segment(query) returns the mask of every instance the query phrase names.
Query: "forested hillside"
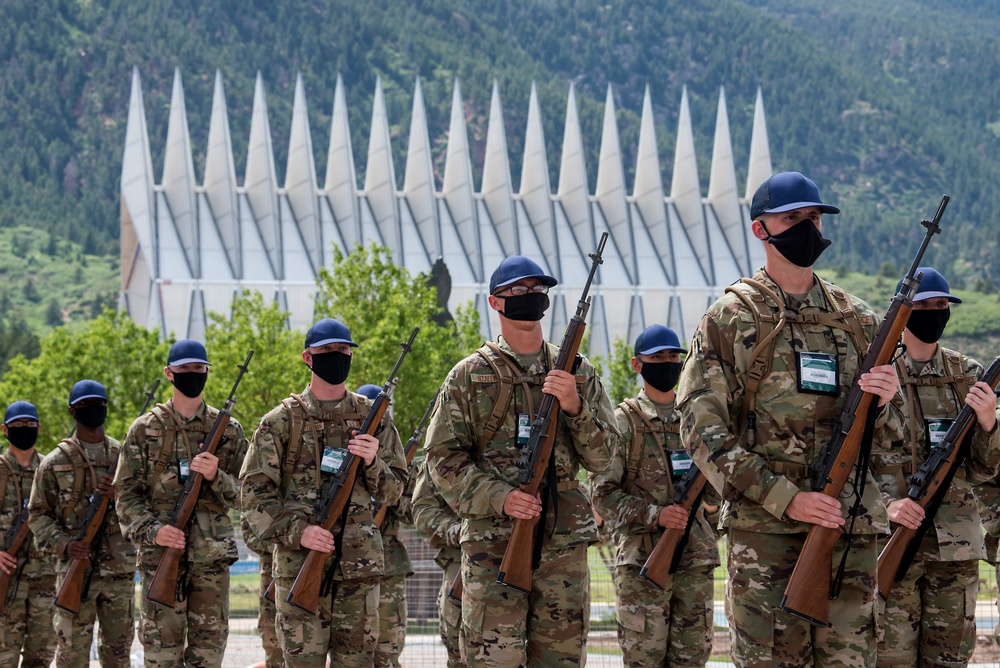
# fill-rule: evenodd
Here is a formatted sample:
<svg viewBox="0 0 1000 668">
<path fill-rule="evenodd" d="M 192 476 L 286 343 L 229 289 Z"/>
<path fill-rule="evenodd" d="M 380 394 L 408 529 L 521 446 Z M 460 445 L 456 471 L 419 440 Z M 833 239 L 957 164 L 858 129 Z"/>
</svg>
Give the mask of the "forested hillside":
<svg viewBox="0 0 1000 668">
<path fill-rule="evenodd" d="M 827 230 L 836 243 L 822 260 L 827 266 L 874 272 L 886 262 L 902 267 L 920 239 L 919 219 L 931 215 L 942 192 L 953 195 L 942 235 L 926 258 L 969 286 L 987 291 L 1000 282 L 1000 228 L 992 218 L 1000 206 L 1000 12 L 997 0 L 933 3 L 928 0 L 520 0 L 307 0 L 146 0 L 5 0 L 0 6 L 0 227 L 30 230 L 40 262 L 72 266 L 95 254 L 116 263 L 118 232 L 118 188 L 131 67 L 140 69 L 157 176 L 161 166 L 173 69 L 181 68 L 197 172 L 201 174 L 215 69 L 223 71 L 238 174 L 243 172 L 255 74 L 260 70 L 266 85 L 279 177 L 282 181 L 295 75 L 302 72 L 309 102 L 316 162 L 322 183 L 336 75 L 344 76 L 359 178 L 363 175 L 375 78 L 382 76 L 401 179 L 414 79 L 420 77 L 438 158 L 444 150 L 452 83 L 460 78 L 475 152 L 483 149 L 491 83 L 498 80 L 505 109 L 511 161 L 517 181 L 531 81 L 538 84 L 554 177 L 568 85 L 576 84 L 591 175 L 595 174 L 605 89 L 614 86 L 626 164 L 633 162 L 642 94 L 649 83 L 656 111 L 665 183 L 669 183 L 681 86 L 687 86 L 706 188 L 719 88 L 726 87 L 737 168 L 745 169 L 754 96 L 759 86 L 764 95 L 775 170 L 803 170 L 822 184 L 824 194 L 846 210 Z M 114 298 L 117 286 L 63 292 L 33 272 L 32 267 L 4 273 L 0 296 L 13 318 L 21 309 L 25 281 L 32 280 L 43 304 L 64 298 L 83 300 L 45 313 L 47 324 L 93 311 L 87 306 Z M 16 234 L 0 235 L 0 256 L 17 253 Z M 34 327 L 43 316 L 21 313 Z M 873 263 L 870 248 L 887 249 Z"/>
</svg>

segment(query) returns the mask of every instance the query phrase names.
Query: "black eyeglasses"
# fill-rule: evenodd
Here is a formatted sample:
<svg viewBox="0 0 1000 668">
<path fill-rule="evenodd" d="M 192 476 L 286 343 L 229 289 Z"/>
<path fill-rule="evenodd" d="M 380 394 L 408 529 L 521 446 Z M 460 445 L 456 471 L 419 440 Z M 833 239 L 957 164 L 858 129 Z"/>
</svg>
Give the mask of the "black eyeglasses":
<svg viewBox="0 0 1000 668">
<path fill-rule="evenodd" d="M 35 428 L 39 426 L 38 421 L 29 419 L 19 419 L 8 423 L 7 427 L 17 428 L 26 427 L 31 428 Z"/>
<path fill-rule="evenodd" d="M 511 296 L 523 296 L 531 292 L 539 294 L 547 294 L 549 291 L 549 286 L 541 284 L 533 286 L 515 285 L 504 289 L 509 290 Z M 494 296 L 502 297 L 505 295 L 502 295 L 495 293 Z"/>
</svg>

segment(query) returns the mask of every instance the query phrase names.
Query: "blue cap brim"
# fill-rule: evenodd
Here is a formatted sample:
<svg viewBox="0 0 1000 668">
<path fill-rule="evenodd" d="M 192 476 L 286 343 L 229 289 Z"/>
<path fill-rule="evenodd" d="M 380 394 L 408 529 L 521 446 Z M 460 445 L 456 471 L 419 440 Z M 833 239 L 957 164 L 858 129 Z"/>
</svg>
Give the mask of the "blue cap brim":
<svg viewBox="0 0 1000 668">
<path fill-rule="evenodd" d="M 358 347 L 358 344 L 351 341 L 339 338 L 331 338 L 315 342 L 311 342 L 307 347 L 319 347 L 330 344 L 335 343 L 345 343 L 352 347 Z"/>
<path fill-rule="evenodd" d="M 96 398 L 101 399 L 107 401 L 107 398 L 104 396 L 96 394 L 91 394 L 76 398 L 70 405 L 74 405 L 78 403 L 87 399 Z"/>
<path fill-rule="evenodd" d="M 913 298 L 912 302 L 922 301 L 935 298 L 944 297 L 948 298 L 949 302 L 960 304 L 964 302 L 959 298 L 946 292 L 936 291 L 928 291 L 915 294 Z"/>
<path fill-rule="evenodd" d="M 531 274 L 510 279 L 502 283 L 497 284 L 494 288 L 494 292 L 499 289 L 528 278 L 535 278 L 540 280 L 542 284 L 552 288 L 558 284 L 558 280 L 551 276 L 543 274 Z"/>
<path fill-rule="evenodd" d="M 168 366 L 180 366 L 186 364 L 193 363 L 197 363 L 204 364 L 211 367 L 211 363 L 203 359 L 195 358 L 183 358 L 183 359 L 172 361 L 168 361 Z"/>
<path fill-rule="evenodd" d="M 670 346 L 655 346 L 653 347 L 639 352 L 637 354 L 648 355 L 665 350 L 673 352 L 678 352 L 686 354 L 687 350 L 682 348 Z"/>
<path fill-rule="evenodd" d="M 39 420 L 38 416 L 33 414 L 27 413 L 22 413 L 7 418 L 4 424 L 9 424 L 9 423 L 19 419 L 24 419 Z"/>
<path fill-rule="evenodd" d="M 766 210 L 762 213 L 779 213 L 803 208 L 818 207 L 822 213 L 836 214 L 840 214 L 840 209 L 834 206 L 817 202 L 795 202 Z"/>
</svg>

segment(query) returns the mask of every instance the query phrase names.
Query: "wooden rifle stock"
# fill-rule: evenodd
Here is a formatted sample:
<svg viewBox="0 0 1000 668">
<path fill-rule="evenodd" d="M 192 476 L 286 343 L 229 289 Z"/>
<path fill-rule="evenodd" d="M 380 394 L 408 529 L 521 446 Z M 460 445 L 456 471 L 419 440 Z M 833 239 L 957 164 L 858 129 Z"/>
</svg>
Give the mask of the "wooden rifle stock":
<svg viewBox="0 0 1000 668">
<path fill-rule="evenodd" d="M 977 425 L 977 416 L 970 406 L 964 405 L 941 441 L 910 480 L 911 484 L 908 497 L 927 511 L 919 529 L 915 530 L 900 525 L 896 526 L 889 541 L 878 556 L 878 591 L 883 600 L 887 599 L 895 582 L 902 580 L 919 546 L 919 542 L 932 525 L 939 505 L 964 457 L 962 449 L 971 431 Z M 996 357 L 981 379 L 995 391 L 1000 381 L 1000 357 Z"/>
<path fill-rule="evenodd" d="M 28 523 L 28 500 L 24 499 L 22 503 L 22 510 L 8 533 L 8 539 L 4 551 L 15 558 L 30 534 Z M 0 616 L 5 613 L 10 583 L 17 574 L 17 569 L 10 574 L 0 571 Z"/>
<path fill-rule="evenodd" d="M 440 387 L 439 387 L 420 420 L 416 428 L 404 447 L 404 455 L 408 470 L 414 458 L 424 433 L 423 427 L 433 408 L 440 392 Z M 382 531 L 387 515 L 388 507 L 382 504 L 376 504 L 377 509 L 373 519 L 375 523 Z"/>
<path fill-rule="evenodd" d="M 700 506 L 707 478 L 693 465 L 679 485 L 674 497 L 674 503 L 683 507 L 688 511 L 688 519 L 685 529 L 665 529 L 640 571 L 640 575 L 660 590 L 665 590 L 668 578 L 676 571 L 679 560 Z"/>
<path fill-rule="evenodd" d="M 538 494 L 547 471 L 554 446 L 559 413 L 559 402 L 553 395 L 544 394 L 531 426 L 528 441 L 523 448 L 517 463 L 520 473 L 519 487 L 521 491 L 534 497 Z M 528 594 L 531 590 L 536 527 L 542 516 L 537 516 L 529 520 L 515 519 L 511 535 L 501 563 L 497 578 L 498 583 Z M 603 263 L 602 255 L 609 233 L 603 233 L 596 252 L 591 254 L 592 266 L 575 314 L 568 322 L 554 367 L 572 374 L 586 327 L 586 318 L 590 305 L 588 294 L 599 265 Z"/>
<path fill-rule="evenodd" d="M 893 356 L 912 308 L 912 301 L 921 277 L 914 274 L 933 235 L 940 232 L 940 220 L 949 200 L 946 194 L 942 199 L 933 220 L 920 222 L 927 230 L 921 245 L 870 345 L 838 419 L 831 442 L 826 446 L 814 467 L 816 473 L 812 489 L 834 499 L 838 498 L 863 450 L 870 450 L 871 444 L 865 443 L 866 427 L 876 405 L 877 396 L 860 390 L 858 382 L 861 375 L 870 372 L 872 368 L 888 364 Z M 829 626 L 829 607 L 833 549 L 843 532 L 842 528 L 828 528 L 812 524 L 786 588 L 780 607 L 786 612 L 818 626 Z M 867 471 L 858 471 L 859 476 L 867 476 Z"/>
<path fill-rule="evenodd" d="M 147 600 L 173 609 L 176 602 L 177 585 L 181 560 L 185 552 L 186 548 L 165 548 L 146 595 Z M 207 437 L 198 452 L 206 452 L 215 455 L 230 421 L 232 408 L 235 404 L 235 393 L 254 353 L 254 349 L 250 349 L 244 363 L 239 366 L 240 371 L 222 410 L 218 414 Z M 184 489 L 173 510 L 169 525 L 185 531 L 198 503 L 204 475 L 193 471 L 187 479 Z"/>
<path fill-rule="evenodd" d="M 330 532 L 348 508 L 361 458 L 348 452 L 333 481 L 319 502 L 315 525 Z M 321 587 L 324 577 L 324 567 L 330 554 L 310 549 L 286 598 L 286 602 L 312 615 L 317 614 Z M 360 434 L 374 435 L 380 426 L 385 413 L 388 409 L 397 373 L 403 361 L 412 348 L 412 344 L 420 328 L 415 326 L 407 343 L 401 343 L 403 349 L 382 390 L 372 404 L 358 432 Z M 335 551 L 338 556 L 341 545 L 335 545 Z"/>
</svg>

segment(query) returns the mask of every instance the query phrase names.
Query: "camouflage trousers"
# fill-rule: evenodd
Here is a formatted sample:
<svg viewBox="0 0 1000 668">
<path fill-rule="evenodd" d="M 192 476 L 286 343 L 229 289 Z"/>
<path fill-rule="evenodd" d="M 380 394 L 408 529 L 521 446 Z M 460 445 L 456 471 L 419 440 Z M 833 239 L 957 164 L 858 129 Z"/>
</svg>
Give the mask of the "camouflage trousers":
<svg viewBox="0 0 1000 668">
<path fill-rule="evenodd" d="M 406 573 L 401 573 L 380 579 L 379 594 L 379 629 L 374 664 L 375 668 L 400 668 L 399 660 L 405 644 L 407 617 L 406 586 Z"/>
<path fill-rule="evenodd" d="M 618 624 L 618 639 L 623 652 L 625 667 L 703 668 L 711 654 L 713 635 L 714 592 L 714 565 L 705 565 L 677 571 L 669 579 L 666 590 L 661 591 L 639 575 L 640 567 L 632 565 L 617 566 L 614 578 Z"/>
<path fill-rule="evenodd" d="M 56 607 L 54 614 L 54 627 L 57 641 L 56 658 L 56 668 L 88 668 L 90 664 L 90 652 L 95 622 L 99 620 L 98 633 L 98 652 L 102 668 L 128 668 L 130 664 L 130 652 L 135 633 L 134 606 L 135 595 L 134 574 L 122 574 L 101 576 L 95 573 L 91 580 L 87 598 L 81 601 L 80 612 L 75 615 Z M 60 573 L 57 586 L 61 586 L 65 573 Z"/>
<path fill-rule="evenodd" d="M 540 568 L 533 572 L 532 591 L 526 594 L 499 584 L 495 581 L 507 545 L 505 541 L 462 542 L 462 572 L 463 576 L 462 625 L 464 656 L 469 667 L 583 665 L 585 661 L 585 647 L 589 624 L 589 576 L 586 544 L 556 551 L 543 548 Z"/>
<path fill-rule="evenodd" d="M 267 598 L 265 594 L 272 581 L 272 573 L 273 555 L 267 551 L 259 556 L 260 592 L 258 620 L 257 628 L 265 655 L 265 668 L 280 668 L 284 665 L 275 627 L 276 617 L 276 604 Z"/>
<path fill-rule="evenodd" d="M 727 613 L 732 641 L 732 659 L 737 668 L 822 668 L 835 666 L 839 668 L 874 667 L 876 659 L 876 621 L 879 616 L 875 578 L 877 554 L 875 535 L 856 535 L 845 566 L 845 572 L 839 597 L 830 603 L 830 628 L 819 628 L 783 611 L 779 607 L 788 581 L 803 545 L 806 534 L 766 534 L 729 528 Z M 842 535 L 834 547 L 831 577 L 835 576 L 846 546 L 846 538 Z"/>
<path fill-rule="evenodd" d="M 140 570 L 141 591 L 139 636 L 144 649 L 146 668 L 218 668 L 222 663 L 228 638 L 229 588 L 229 564 L 225 561 L 193 562 L 188 563 L 188 594 L 171 609 L 146 600 L 149 585 L 155 573 L 155 562 L 150 569 L 145 563 Z"/>
<path fill-rule="evenodd" d="M 379 577 L 336 581 L 333 596 L 320 597 L 317 615 L 301 611 L 285 601 L 295 577 L 278 577 L 276 581 L 276 629 L 286 668 L 325 668 L 328 654 L 331 661 L 330 666 L 368 668 L 373 665 L 379 625 Z"/>
<path fill-rule="evenodd" d="M 943 562 L 922 560 L 913 562 L 902 581 L 894 584 L 885 606 L 884 639 L 879 642 L 877 665 L 881 668 L 897 668 L 901 666 L 917 666 L 942 668 L 966 666 L 972 656 L 976 642 L 975 608 L 979 585 L 978 560 Z"/>
<path fill-rule="evenodd" d="M 450 560 L 443 574 L 442 583 L 438 593 L 437 604 L 439 612 L 439 624 L 440 636 L 448 654 L 447 668 L 465 668 L 466 664 L 461 655 L 461 641 L 460 637 L 462 608 L 461 603 L 448 595 L 457 576 L 461 571 L 461 560 Z"/>
<path fill-rule="evenodd" d="M 20 657 L 22 668 L 49 668 L 55 652 L 55 635 L 52 622 L 53 600 L 55 593 L 55 576 L 50 574 L 40 575 L 22 574 L 18 580 L 17 574 L 10 580 L 6 610 L 0 618 L 0 666 L 17 666 Z"/>
</svg>

